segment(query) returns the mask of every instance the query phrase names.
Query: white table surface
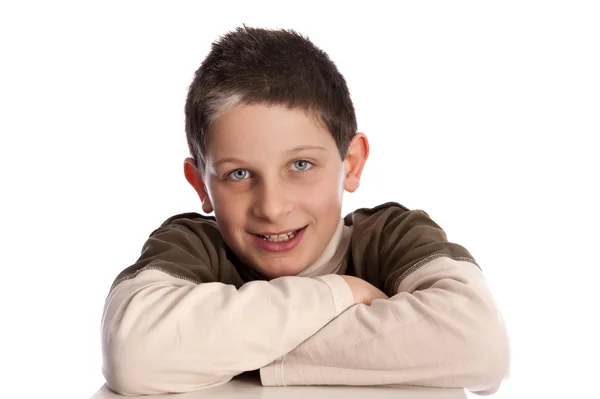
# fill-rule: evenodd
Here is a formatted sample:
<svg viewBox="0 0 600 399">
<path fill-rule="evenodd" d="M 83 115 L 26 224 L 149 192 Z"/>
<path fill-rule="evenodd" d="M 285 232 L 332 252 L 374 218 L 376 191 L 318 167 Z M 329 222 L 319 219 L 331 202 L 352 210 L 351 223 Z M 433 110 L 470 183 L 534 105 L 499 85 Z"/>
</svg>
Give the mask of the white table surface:
<svg viewBox="0 0 600 399">
<path fill-rule="evenodd" d="M 373 398 L 380 399 L 467 399 L 464 389 L 447 389 L 392 386 L 359 387 L 339 386 L 304 386 L 282 387 L 263 387 L 257 378 L 249 377 L 241 377 L 233 380 L 224 385 L 200 391 L 178 394 L 143 396 L 123 396 L 115 394 L 104 384 L 90 399 L 115 399 L 134 398 L 157 399 L 191 399 L 212 398 L 223 399 L 227 398 L 270 399 L 275 398 L 298 399 L 314 398 L 343 399 Z"/>
</svg>

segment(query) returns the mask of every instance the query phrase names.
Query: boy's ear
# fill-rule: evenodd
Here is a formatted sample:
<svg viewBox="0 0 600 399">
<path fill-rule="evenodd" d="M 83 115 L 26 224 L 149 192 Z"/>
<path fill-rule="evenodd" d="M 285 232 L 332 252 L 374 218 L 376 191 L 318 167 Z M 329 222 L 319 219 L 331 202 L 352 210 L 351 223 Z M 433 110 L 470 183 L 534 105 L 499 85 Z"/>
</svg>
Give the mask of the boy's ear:
<svg viewBox="0 0 600 399">
<path fill-rule="evenodd" d="M 362 133 L 356 133 L 353 137 L 349 145 L 346 157 L 344 161 L 345 170 L 346 174 L 344 182 L 344 189 L 349 192 L 353 192 L 356 191 L 360 183 L 360 177 L 369 154 L 369 144 L 366 135 Z"/>
<path fill-rule="evenodd" d="M 197 168 L 193 159 L 188 157 L 184 162 L 184 173 L 185 177 L 188 182 L 194 189 L 197 193 L 202 203 L 202 210 L 208 214 L 212 212 L 213 208 L 208 195 L 201 172 Z"/>
</svg>

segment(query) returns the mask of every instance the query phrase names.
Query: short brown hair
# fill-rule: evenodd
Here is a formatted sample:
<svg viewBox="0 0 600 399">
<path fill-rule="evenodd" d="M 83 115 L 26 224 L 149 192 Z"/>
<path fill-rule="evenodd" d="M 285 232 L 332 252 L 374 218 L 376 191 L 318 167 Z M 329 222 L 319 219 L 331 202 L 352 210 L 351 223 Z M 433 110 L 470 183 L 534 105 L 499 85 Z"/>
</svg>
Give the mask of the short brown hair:
<svg viewBox="0 0 600 399">
<path fill-rule="evenodd" d="M 212 44 L 211 50 L 197 71 L 189 89 L 185 107 L 185 130 L 191 155 L 200 169 L 204 170 L 207 135 L 212 124 L 225 112 L 239 104 L 257 104 L 282 105 L 292 108 L 300 108 L 314 114 L 330 131 L 337 145 L 342 159 L 345 158 L 349 143 L 357 128 L 355 112 L 345 79 L 328 55 L 316 46 L 307 38 L 292 30 L 271 30 L 244 26 L 226 34 Z"/>
</svg>

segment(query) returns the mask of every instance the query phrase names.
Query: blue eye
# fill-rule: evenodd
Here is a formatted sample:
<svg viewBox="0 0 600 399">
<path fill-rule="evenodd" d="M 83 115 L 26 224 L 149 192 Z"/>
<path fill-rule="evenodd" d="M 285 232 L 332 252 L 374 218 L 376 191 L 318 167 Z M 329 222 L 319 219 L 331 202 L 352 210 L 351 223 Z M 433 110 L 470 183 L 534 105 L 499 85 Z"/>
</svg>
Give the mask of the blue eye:
<svg viewBox="0 0 600 399">
<path fill-rule="evenodd" d="M 312 167 L 312 163 L 308 162 L 310 161 L 302 160 L 297 160 L 299 161 L 296 161 L 291 165 L 295 165 L 295 169 L 299 171 L 304 171 L 309 169 Z"/>
<path fill-rule="evenodd" d="M 227 177 L 228 179 L 233 180 L 243 180 L 249 176 L 250 174 L 248 170 L 244 169 L 239 169 L 232 171 Z"/>
</svg>

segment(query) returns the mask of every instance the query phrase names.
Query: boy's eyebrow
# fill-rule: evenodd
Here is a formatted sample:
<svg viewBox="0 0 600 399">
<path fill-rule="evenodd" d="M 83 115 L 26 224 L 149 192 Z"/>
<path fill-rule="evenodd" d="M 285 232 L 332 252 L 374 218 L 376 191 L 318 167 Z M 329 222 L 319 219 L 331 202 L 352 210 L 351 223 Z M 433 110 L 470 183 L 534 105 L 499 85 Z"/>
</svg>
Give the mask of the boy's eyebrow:
<svg viewBox="0 0 600 399">
<path fill-rule="evenodd" d="M 326 147 L 318 146 L 299 146 L 286 151 L 286 153 L 291 154 L 295 154 L 303 151 L 312 150 L 327 151 Z M 218 166 L 225 163 L 243 163 L 242 159 L 232 157 L 228 157 L 216 161 L 212 163 L 212 166 L 216 168 Z"/>
<path fill-rule="evenodd" d="M 237 158 L 227 157 L 229 158 L 224 158 L 219 160 L 212 163 L 212 166 L 215 168 L 220 165 L 226 163 L 239 163 L 243 162 L 239 159 Z"/>
<path fill-rule="evenodd" d="M 315 150 L 326 151 L 328 150 L 324 147 L 320 146 L 312 146 L 308 145 L 310 146 L 302 146 L 296 147 L 286 152 L 293 154 L 304 151 L 309 150 Z"/>
</svg>

